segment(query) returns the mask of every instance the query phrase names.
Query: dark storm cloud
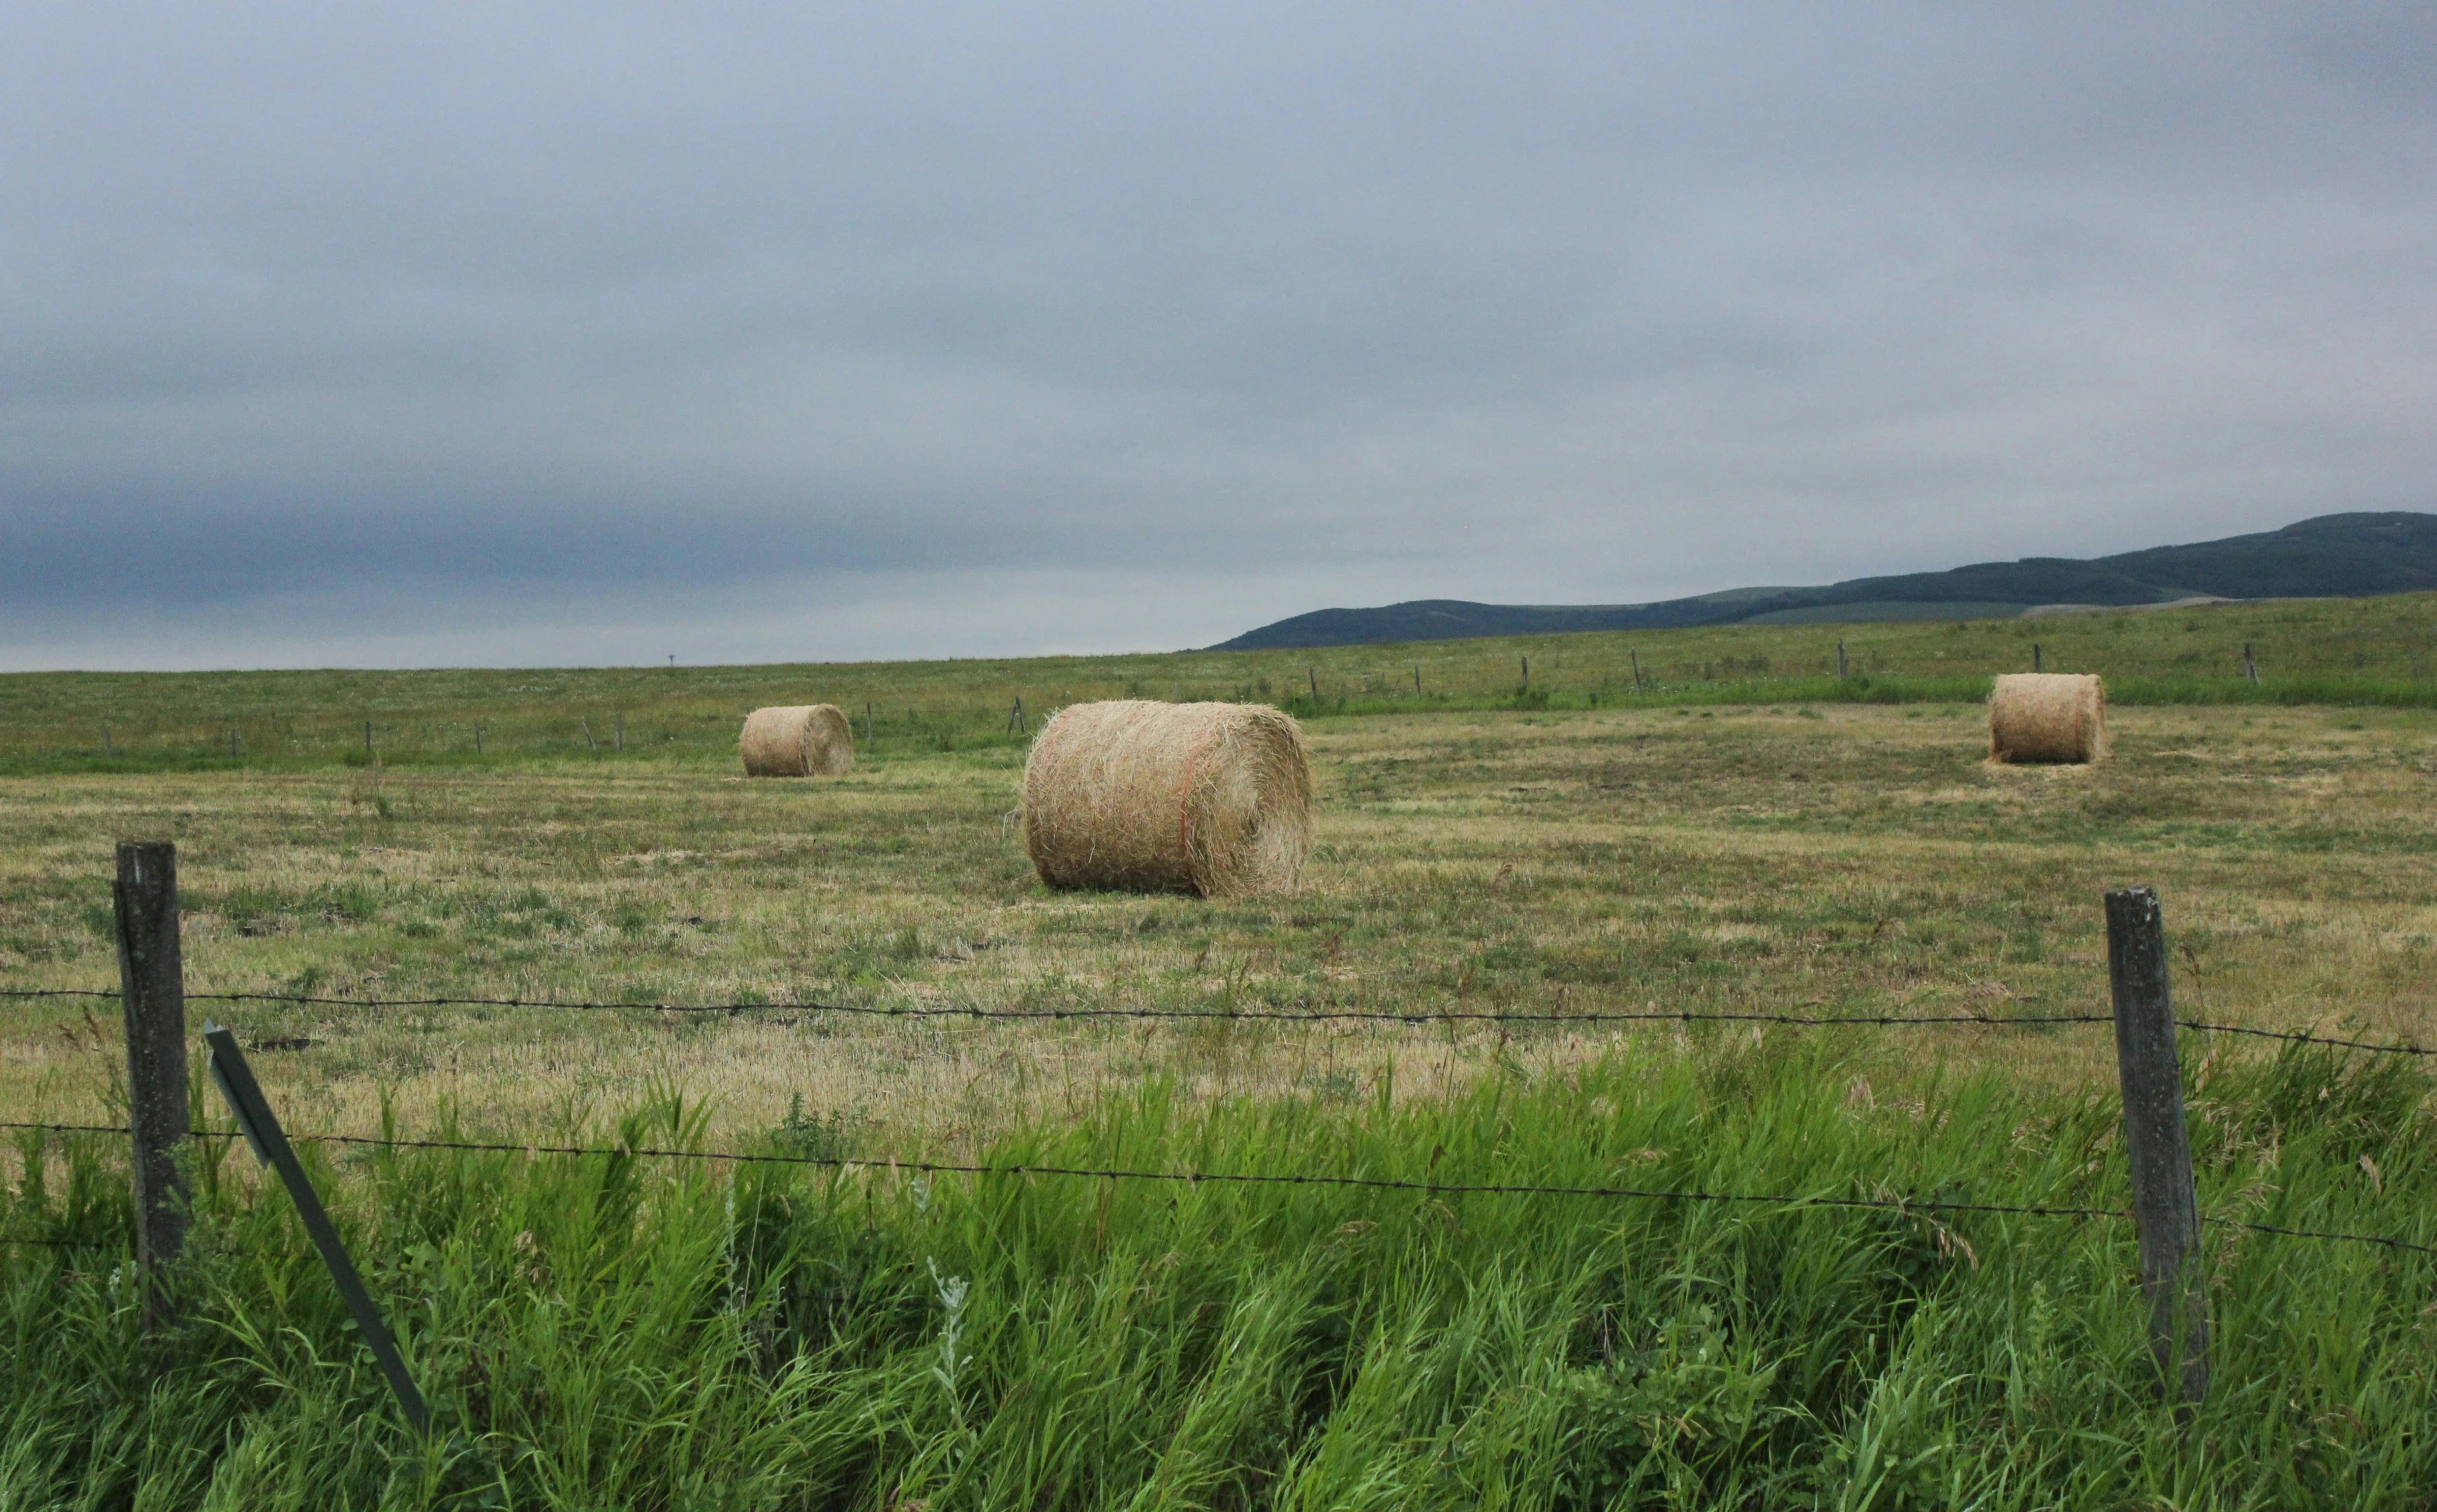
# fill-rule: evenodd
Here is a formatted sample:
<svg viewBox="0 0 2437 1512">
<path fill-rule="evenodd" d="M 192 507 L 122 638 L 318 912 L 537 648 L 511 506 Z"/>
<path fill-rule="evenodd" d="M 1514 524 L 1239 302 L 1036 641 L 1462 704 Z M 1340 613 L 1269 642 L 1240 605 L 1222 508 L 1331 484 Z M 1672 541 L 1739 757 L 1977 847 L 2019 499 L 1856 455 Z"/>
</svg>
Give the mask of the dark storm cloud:
<svg viewBox="0 0 2437 1512">
<path fill-rule="evenodd" d="M 22 7 L 0 24 L 0 587 L 17 664 L 75 658 L 74 616 L 139 596 L 165 627 L 277 616 L 294 595 L 413 594 L 509 624 L 539 588 L 657 593 L 717 645 L 721 597 L 760 583 L 872 583 L 968 605 L 1000 571 L 1033 619 L 969 647 L 1182 643 L 1363 593 L 1609 601 L 2037 551 L 2093 552 L 2260 527 L 2331 508 L 2428 506 L 2437 338 L 2437 25 L 2424 6 L 1318 7 L 440 6 L 367 12 L 298 5 Z M 1166 584 L 1099 617 L 1056 618 L 1093 584 Z"/>
</svg>

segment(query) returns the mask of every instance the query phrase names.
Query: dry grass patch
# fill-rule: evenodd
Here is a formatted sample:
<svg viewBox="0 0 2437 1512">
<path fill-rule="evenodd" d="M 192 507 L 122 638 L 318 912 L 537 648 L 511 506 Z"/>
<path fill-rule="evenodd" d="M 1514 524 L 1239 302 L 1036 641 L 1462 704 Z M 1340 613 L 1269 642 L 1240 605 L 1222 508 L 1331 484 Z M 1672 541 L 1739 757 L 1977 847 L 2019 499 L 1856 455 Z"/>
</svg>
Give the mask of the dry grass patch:
<svg viewBox="0 0 2437 1512">
<path fill-rule="evenodd" d="M 383 770 L 43 777 L 0 781 L 0 983 L 109 985 L 108 848 L 121 835 L 177 838 L 187 895 L 189 977 L 196 989 L 710 1003 L 809 999 L 883 1006 L 1537 1012 L 2061 1013 L 2104 1010 L 2102 889 L 2147 880 L 2165 892 L 2185 1008 L 2228 1021 L 2359 1024 L 2370 1035 L 2426 1036 L 2437 1008 L 2437 810 L 2430 716 L 2409 712 L 2116 709 L 2117 761 L 2089 770 L 1985 766 L 1976 707 L 1956 705 L 1374 717 L 1316 723 L 1317 839 L 1298 896 L 1223 900 L 1044 891 L 1009 825 L 1021 753 L 1013 747 L 881 757 L 828 784 L 750 784 L 717 757 L 619 765 L 573 762 L 417 776 Z M 1158 1076 L 1192 1089 L 1319 1097 L 1432 1096 L 1493 1064 L 1558 1065 L 1611 1042 L 1603 1035 L 1339 1026 L 917 1024 L 506 1010 L 394 1012 L 196 1005 L 259 1037 L 313 1043 L 262 1057 L 266 1084 L 308 1123 L 369 1124 L 385 1089 L 417 1121 L 446 1101 L 484 1127 L 530 1129 L 616 1106 L 655 1078 L 713 1098 L 719 1133 L 767 1129 L 800 1105 L 886 1140 L 966 1144 L 1015 1119 Z M 78 1005 L 0 1008 L 0 1107 L 82 1117 L 96 1110 L 117 1064 L 112 1008 L 89 1030 Z M 1966 1030 L 1902 1041 L 1925 1069 L 1995 1054 L 2029 1074 L 2102 1084 L 2111 1064 L 2104 1031 Z"/>
</svg>

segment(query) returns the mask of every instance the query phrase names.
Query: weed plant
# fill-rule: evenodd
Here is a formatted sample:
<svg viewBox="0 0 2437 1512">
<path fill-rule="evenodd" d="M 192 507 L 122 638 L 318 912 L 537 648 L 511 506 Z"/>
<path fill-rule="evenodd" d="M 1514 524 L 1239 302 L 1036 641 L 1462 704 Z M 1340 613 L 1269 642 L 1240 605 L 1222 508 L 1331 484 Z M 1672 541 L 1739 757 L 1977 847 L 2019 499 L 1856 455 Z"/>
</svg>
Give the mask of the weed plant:
<svg viewBox="0 0 2437 1512">
<path fill-rule="evenodd" d="M 917 1178 L 878 1162 L 847 1168 L 410 1151 L 307 1155 L 435 1408 L 428 1440 L 405 1432 L 283 1196 L 222 1142 L 197 1160 L 197 1225 L 176 1284 L 183 1321 L 155 1345 L 139 1339 L 119 1171 L 93 1139 L 36 1152 L 0 1220 L 8 1234 L 85 1246 L 11 1248 L 0 1261 L 0 1507 L 37 1508 L 989 1508 L 2417 1507 L 2437 1491 L 2430 1255 L 2249 1232 L 2215 1221 L 2206 1236 L 2217 1340 L 2214 1390 L 2186 1427 L 2158 1400 L 2125 1222 L 1817 1205 L 1822 1196 L 2117 1207 L 2125 1202 L 2113 1099 L 2035 1093 L 1994 1075 L 1911 1077 L 1888 1042 L 1731 1038 L 1687 1046 L 1661 1042 L 1563 1073 L 1517 1069 L 1443 1101 L 1398 1099 L 1380 1076 L 1356 1099 L 1187 1101 L 1155 1083 L 996 1144 L 990 1162 L 1179 1171 L 1349 1174 L 1421 1182 L 1421 1190 L 994 1176 Z M 2410 1065 L 2305 1052 L 2192 1066 L 2191 1127 L 2209 1214 L 2437 1241 L 2426 1080 Z M 1780 1194 L 1760 1204 L 1453 1193 L 1484 1181 Z M 701 1111 L 663 1094 L 617 1129 L 631 1148 L 700 1140 Z M 822 1121 L 797 1111 L 771 1148 L 792 1153 Z"/>
</svg>

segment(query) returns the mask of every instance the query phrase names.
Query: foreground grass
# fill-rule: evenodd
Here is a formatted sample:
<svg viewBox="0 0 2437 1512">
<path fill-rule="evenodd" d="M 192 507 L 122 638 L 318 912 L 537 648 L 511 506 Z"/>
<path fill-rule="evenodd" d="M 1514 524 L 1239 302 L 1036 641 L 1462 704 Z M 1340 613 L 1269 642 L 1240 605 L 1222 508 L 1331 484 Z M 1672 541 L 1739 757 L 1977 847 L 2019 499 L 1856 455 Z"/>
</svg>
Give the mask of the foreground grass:
<svg viewBox="0 0 2437 1512">
<path fill-rule="evenodd" d="M 910 1180 L 868 1164 L 850 1171 L 406 1152 L 315 1163 L 437 1413 L 428 1442 L 408 1439 L 277 1187 L 256 1185 L 225 1146 L 205 1162 L 180 1331 L 147 1354 L 122 1268 L 124 1203 L 105 1149 L 74 1143 L 0 1212 L 7 1233 L 93 1241 L 92 1250 L 0 1249 L 0 1504 L 11 1508 L 704 1507 L 742 1508 L 1543 1507 L 2409 1507 L 2437 1491 L 2430 1256 L 2211 1228 L 2217 1384 L 2186 1433 L 2155 1400 L 2128 1226 L 2114 1221 L 1745 1204 L 993 1177 Z M 1455 1098 L 1183 1102 L 1157 1084 L 996 1143 L 991 1160 L 1159 1170 L 1333 1172 L 1444 1183 L 1509 1182 L 2118 1207 L 2124 1200 L 2113 1100 L 2033 1092 L 1997 1077 L 1920 1075 L 1870 1041 L 1796 1047 L 1735 1037 L 1560 1070 L 1519 1065 Z M 2211 1215 L 2437 1239 L 2426 1083 L 2414 1069 L 2301 1054 L 2194 1066 L 2193 1136 Z M 628 1142 L 665 1145 L 701 1137 L 701 1119 L 667 1097 L 625 1121 Z"/>
</svg>

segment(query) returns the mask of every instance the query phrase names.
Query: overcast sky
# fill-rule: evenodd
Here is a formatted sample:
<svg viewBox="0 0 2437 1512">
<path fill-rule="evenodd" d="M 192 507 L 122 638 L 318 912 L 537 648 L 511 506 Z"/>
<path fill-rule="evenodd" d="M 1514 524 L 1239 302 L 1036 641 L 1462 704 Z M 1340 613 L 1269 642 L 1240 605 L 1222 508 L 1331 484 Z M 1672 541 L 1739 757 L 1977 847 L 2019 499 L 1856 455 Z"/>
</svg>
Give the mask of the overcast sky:
<svg viewBox="0 0 2437 1512">
<path fill-rule="evenodd" d="M 2208 538 L 2338 510 L 2437 507 L 2437 11 L 2411 4 L 1354 4 L 301 4 L 23 2 L 0 9 L 0 667 L 699 662 L 1184 647 L 1306 609 L 1424 597 L 1600 603 Z"/>
</svg>

